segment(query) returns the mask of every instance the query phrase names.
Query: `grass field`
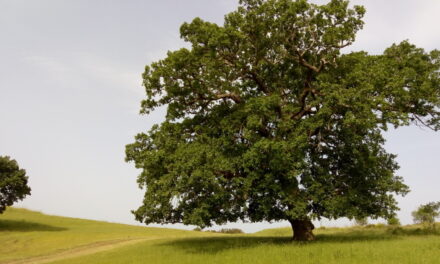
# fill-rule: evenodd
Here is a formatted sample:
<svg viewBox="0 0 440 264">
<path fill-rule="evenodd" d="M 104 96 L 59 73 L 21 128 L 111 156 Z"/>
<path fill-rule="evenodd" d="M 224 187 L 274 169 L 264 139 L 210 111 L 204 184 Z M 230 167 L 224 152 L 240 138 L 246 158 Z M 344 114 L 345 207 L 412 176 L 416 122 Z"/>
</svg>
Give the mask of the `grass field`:
<svg viewBox="0 0 440 264">
<path fill-rule="evenodd" d="M 0 218 L 0 263 L 154 263 L 308 263 L 312 264 L 325 263 L 440 263 L 440 234 L 426 231 L 417 226 L 413 226 L 396 229 L 386 227 L 342 228 L 316 229 L 317 240 L 310 243 L 290 242 L 291 230 L 287 228 L 265 230 L 254 234 L 238 235 L 228 235 L 202 232 L 140 227 L 85 220 L 50 216 L 21 209 L 9 208 Z"/>
<path fill-rule="evenodd" d="M 145 239 L 161 239 L 175 237 L 192 237 L 195 235 L 205 235 L 205 233 L 161 228 L 151 228 L 79 219 L 44 215 L 44 214 L 23 209 L 9 208 L 4 213 L 0 215 L 0 263 L 13 260 L 30 258 L 31 257 L 48 255 L 89 245 L 93 247 L 112 244 L 118 244 L 126 241 L 135 240 L 139 241 Z"/>
</svg>

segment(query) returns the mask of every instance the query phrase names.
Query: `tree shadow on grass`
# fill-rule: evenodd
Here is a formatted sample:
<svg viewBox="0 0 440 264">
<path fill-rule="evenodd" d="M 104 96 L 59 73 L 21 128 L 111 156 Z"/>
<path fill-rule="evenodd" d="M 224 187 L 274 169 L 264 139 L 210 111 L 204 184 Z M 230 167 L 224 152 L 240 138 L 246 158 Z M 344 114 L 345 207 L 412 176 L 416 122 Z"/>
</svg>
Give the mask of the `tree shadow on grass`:
<svg viewBox="0 0 440 264">
<path fill-rule="evenodd" d="M 397 237 L 389 234 L 385 232 L 379 232 L 381 233 L 376 232 L 360 231 L 349 231 L 351 232 L 346 232 L 327 234 L 318 234 L 316 240 L 311 243 L 346 243 L 374 241 L 380 241 L 397 239 Z"/>
<path fill-rule="evenodd" d="M 318 244 L 343 243 L 368 242 L 375 241 L 389 241 L 399 239 L 403 236 L 411 236 L 440 235 L 437 233 L 428 233 L 422 230 L 417 229 L 413 230 L 400 229 L 396 234 L 392 229 L 374 230 L 365 229 L 346 232 L 341 232 L 326 234 L 318 234 L 315 241 L 307 242 L 302 242 L 292 241 L 291 237 L 281 236 L 254 236 L 250 235 L 213 237 L 191 238 L 186 238 L 165 242 L 158 245 L 161 246 L 172 247 L 193 254 L 215 254 L 224 251 L 240 248 L 242 249 L 251 248 L 263 245 L 272 245 L 301 247 Z"/>
<path fill-rule="evenodd" d="M 440 236 L 440 230 L 438 229 L 426 228 L 428 227 L 420 228 L 411 228 L 393 227 L 395 228 L 390 228 L 386 231 L 389 235 L 400 236 L 424 236 L 429 235 Z"/>
<path fill-rule="evenodd" d="M 170 246 L 184 251 L 188 253 L 199 254 L 201 253 L 206 254 L 215 254 L 222 251 L 239 248 L 243 249 L 247 248 L 251 248 L 263 245 L 277 245 L 281 246 L 285 245 L 298 246 L 303 246 L 312 245 L 318 243 L 349 243 L 357 241 L 364 241 L 381 240 L 394 239 L 390 236 L 369 235 L 355 236 L 334 234 L 329 235 L 317 235 L 316 240 L 309 242 L 302 242 L 292 241 L 291 237 L 270 237 L 248 236 L 219 237 L 197 238 L 191 238 L 175 240 L 162 243 L 161 246 Z"/>
<path fill-rule="evenodd" d="M 159 246 L 173 247 L 174 248 L 185 251 L 186 253 L 199 254 L 201 253 L 206 254 L 215 254 L 219 252 L 228 250 L 233 249 L 241 248 L 242 249 L 255 247 L 261 245 L 281 245 L 290 243 L 291 241 L 290 237 L 263 237 L 241 236 L 224 236 L 222 237 L 214 237 L 192 238 L 176 239 L 178 240 L 169 241 L 159 244 Z"/>
<path fill-rule="evenodd" d="M 37 223 L 24 221 L 6 220 L 0 220 L 0 232 L 12 231 L 15 232 L 22 232 L 43 231 L 63 231 L 68 229 L 66 228 L 53 226 Z"/>
<path fill-rule="evenodd" d="M 408 236 L 419 236 L 436 235 L 440 235 L 440 232 L 433 230 L 417 228 L 386 227 L 379 229 L 373 229 L 365 228 L 357 230 L 325 234 L 320 234 L 315 237 L 317 237 L 316 241 L 311 242 L 314 243 L 347 243 L 367 241 L 379 241 L 400 239 L 401 237 Z"/>
</svg>

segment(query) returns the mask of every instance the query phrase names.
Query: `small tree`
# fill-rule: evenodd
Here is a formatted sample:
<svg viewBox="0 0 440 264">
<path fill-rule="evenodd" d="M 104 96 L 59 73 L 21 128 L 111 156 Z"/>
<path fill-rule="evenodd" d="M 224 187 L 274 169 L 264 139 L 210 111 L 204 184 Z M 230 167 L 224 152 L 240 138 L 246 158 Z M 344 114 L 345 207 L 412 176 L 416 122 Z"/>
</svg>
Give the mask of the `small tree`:
<svg viewBox="0 0 440 264">
<path fill-rule="evenodd" d="M 11 159 L 7 156 L 0 156 L 0 214 L 5 210 L 7 206 L 11 206 L 15 202 L 24 199 L 25 195 L 30 195 L 31 189 L 27 184 L 28 178 L 24 169 L 20 169 L 16 161 Z"/>
<path fill-rule="evenodd" d="M 431 202 L 426 204 L 418 206 L 418 209 L 412 212 L 413 219 L 415 223 L 423 224 L 428 226 L 429 227 L 434 229 L 435 227 L 435 218 L 436 218 L 440 216 L 440 202 Z"/>
<path fill-rule="evenodd" d="M 387 224 L 391 226 L 399 226 L 401 225 L 400 220 L 396 217 L 398 216 L 393 216 L 387 219 Z"/>
</svg>

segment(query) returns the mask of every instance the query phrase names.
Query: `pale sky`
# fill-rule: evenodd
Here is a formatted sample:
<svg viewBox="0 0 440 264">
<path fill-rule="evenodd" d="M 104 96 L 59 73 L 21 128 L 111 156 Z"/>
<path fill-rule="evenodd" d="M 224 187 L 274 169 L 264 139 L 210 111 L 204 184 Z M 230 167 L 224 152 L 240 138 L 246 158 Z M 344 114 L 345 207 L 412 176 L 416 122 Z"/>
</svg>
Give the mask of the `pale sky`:
<svg viewBox="0 0 440 264">
<path fill-rule="evenodd" d="M 239 0 L 110 0 L 0 0 L 0 155 L 10 155 L 28 172 L 32 195 L 15 205 L 51 214 L 132 224 L 137 224 L 130 211 L 140 206 L 143 194 L 135 182 L 139 172 L 133 165 L 124 162 L 126 144 L 133 142 L 133 136 L 164 120 L 164 111 L 160 110 L 148 116 L 137 115 L 144 95 L 141 76 L 145 65 L 165 57 L 167 50 L 174 50 L 186 45 L 179 37 L 179 28 L 182 23 L 196 17 L 222 24 L 224 15 L 236 8 Z M 365 50 L 372 53 L 379 53 L 392 44 L 406 39 L 427 50 L 440 49 L 440 0 L 359 0 L 352 3 L 365 5 L 367 11 L 364 28 L 358 35 L 357 42 L 346 50 Z M 399 173 L 411 189 L 411 194 L 398 198 L 401 209 L 399 216 L 404 225 L 412 222 L 411 213 L 419 204 L 440 200 L 440 133 L 414 127 L 406 127 L 387 133 L 387 150 L 398 155 Z M 285 226 L 286 223 L 230 224 L 249 232 L 266 228 Z M 348 220 L 320 221 L 326 225 L 348 225 Z"/>
</svg>

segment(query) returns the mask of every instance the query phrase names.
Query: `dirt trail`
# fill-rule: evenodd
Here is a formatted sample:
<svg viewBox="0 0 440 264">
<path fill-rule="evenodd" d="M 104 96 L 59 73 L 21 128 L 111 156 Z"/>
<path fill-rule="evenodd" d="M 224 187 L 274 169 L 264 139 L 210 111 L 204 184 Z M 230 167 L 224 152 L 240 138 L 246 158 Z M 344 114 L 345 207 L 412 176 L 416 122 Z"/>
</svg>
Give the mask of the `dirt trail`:
<svg viewBox="0 0 440 264">
<path fill-rule="evenodd" d="M 14 260 L 1 263 L 4 264 L 36 264 L 47 263 L 63 259 L 71 258 L 81 256 L 87 255 L 103 251 L 109 250 L 127 245 L 138 243 L 143 241 L 161 239 L 157 237 L 149 237 L 151 238 L 146 238 L 124 239 L 114 240 L 102 241 L 77 247 L 48 255 L 26 258 L 27 259 Z"/>
</svg>

